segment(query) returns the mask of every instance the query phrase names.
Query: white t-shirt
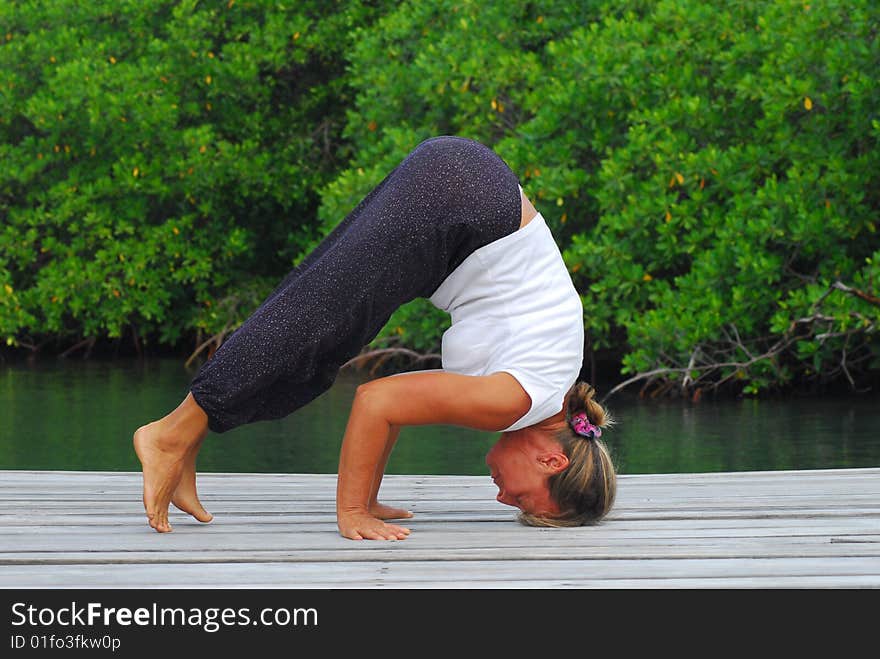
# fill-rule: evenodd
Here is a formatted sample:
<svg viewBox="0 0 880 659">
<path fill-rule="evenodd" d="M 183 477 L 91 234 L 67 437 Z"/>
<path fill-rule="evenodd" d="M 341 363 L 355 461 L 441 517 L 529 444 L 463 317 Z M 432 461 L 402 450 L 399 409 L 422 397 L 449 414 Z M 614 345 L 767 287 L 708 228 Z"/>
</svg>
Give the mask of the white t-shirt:
<svg viewBox="0 0 880 659">
<path fill-rule="evenodd" d="M 557 245 L 542 215 L 538 213 L 526 226 L 472 252 L 442 283 L 429 299 L 435 306 L 451 314 L 451 326 L 442 336 L 442 365 L 444 370 L 478 376 L 499 372 L 510 373 L 531 397 L 531 410 L 504 431 L 517 430 L 537 423 L 558 413 L 562 408 L 565 395 L 578 377 L 583 361 L 584 335 L 582 302 L 574 287 Z"/>
</svg>

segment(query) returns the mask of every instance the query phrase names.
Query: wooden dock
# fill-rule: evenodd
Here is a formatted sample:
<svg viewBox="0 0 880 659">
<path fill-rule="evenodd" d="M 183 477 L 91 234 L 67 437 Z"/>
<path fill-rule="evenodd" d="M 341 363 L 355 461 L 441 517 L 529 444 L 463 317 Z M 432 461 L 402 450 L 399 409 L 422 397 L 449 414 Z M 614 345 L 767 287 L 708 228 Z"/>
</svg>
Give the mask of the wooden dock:
<svg viewBox="0 0 880 659">
<path fill-rule="evenodd" d="M 199 482 L 204 504 L 216 515 L 213 524 L 201 525 L 179 512 L 173 514 L 174 533 L 158 535 L 146 526 L 140 499 L 140 473 L 0 471 L 0 588 L 393 588 L 880 588 L 880 468 L 838 470 L 620 476 L 616 509 L 602 525 L 569 529 L 526 528 L 515 521 L 514 510 L 494 501 L 495 489 L 488 476 L 386 476 L 381 499 L 414 510 L 410 538 L 400 542 L 347 541 L 337 534 L 334 511 L 335 475 L 203 474 Z"/>
</svg>

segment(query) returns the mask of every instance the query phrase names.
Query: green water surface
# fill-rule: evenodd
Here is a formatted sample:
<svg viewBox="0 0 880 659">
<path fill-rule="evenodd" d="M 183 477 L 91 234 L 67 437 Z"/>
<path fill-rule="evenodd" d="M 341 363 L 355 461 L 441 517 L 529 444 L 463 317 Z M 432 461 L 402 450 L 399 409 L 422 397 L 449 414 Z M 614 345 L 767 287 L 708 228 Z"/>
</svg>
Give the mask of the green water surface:
<svg viewBox="0 0 880 659">
<path fill-rule="evenodd" d="M 642 401 L 627 395 L 611 398 L 606 404 L 619 423 L 604 434 L 622 473 L 672 473 L 872 467 L 880 466 L 880 394 L 858 396 L 765 400 Z M 165 415 L 184 398 L 194 371 L 185 369 L 180 359 L 89 361 L 47 359 L 37 364 L 0 364 L 0 469 L 103 470 L 140 471 L 131 446 L 131 434 L 140 425 Z M 335 473 L 340 446 L 354 392 L 363 375 L 344 372 L 326 394 L 284 419 L 254 423 L 223 434 L 209 433 L 199 458 L 198 470 L 211 472 Z M 405 427 L 389 462 L 388 473 L 486 475 L 484 456 L 499 434 L 448 426 Z"/>
</svg>

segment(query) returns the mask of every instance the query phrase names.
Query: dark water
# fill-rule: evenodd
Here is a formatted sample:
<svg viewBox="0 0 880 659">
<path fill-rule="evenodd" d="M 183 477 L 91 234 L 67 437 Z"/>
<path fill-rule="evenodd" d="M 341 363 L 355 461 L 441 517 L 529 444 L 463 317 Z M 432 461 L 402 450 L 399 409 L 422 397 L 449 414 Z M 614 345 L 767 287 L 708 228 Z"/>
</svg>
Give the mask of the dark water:
<svg viewBox="0 0 880 659">
<path fill-rule="evenodd" d="M 622 473 L 664 473 L 873 467 L 880 466 L 880 393 L 860 396 L 785 400 L 704 400 L 697 404 L 674 401 L 642 401 L 629 397 L 614 397 L 606 404 L 619 423 L 604 434 Z M 105 470 L 140 470 L 131 446 L 131 435 L 138 426 L 165 415 L 182 401 L 194 372 L 185 370 L 179 360 L 141 361 L 53 361 L 32 365 L 0 365 L 0 469 Z M 355 388 L 363 376 L 345 372 L 330 391 L 285 419 L 248 425 L 221 435 L 209 434 L 197 464 L 200 471 L 217 472 L 335 473 L 340 446 Z M 448 426 L 405 427 L 389 462 L 388 473 L 486 475 L 484 455 L 498 435 Z"/>
</svg>

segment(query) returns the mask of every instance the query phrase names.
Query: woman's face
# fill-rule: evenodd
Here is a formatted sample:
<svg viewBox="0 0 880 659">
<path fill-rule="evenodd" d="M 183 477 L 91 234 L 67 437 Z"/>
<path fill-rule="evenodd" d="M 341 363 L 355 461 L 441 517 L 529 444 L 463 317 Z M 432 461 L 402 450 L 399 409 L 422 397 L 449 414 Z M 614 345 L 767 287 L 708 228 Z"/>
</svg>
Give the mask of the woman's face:
<svg viewBox="0 0 880 659">
<path fill-rule="evenodd" d="M 496 444 L 487 453 L 486 462 L 493 480 L 500 491 L 496 498 L 501 503 L 519 508 L 523 512 L 538 515 L 553 515 L 559 513 L 559 508 L 549 495 L 549 477 L 568 466 L 568 460 L 558 443 L 542 433 L 536 433 L 523 430 L 503 434 Z"/>
</svg>

